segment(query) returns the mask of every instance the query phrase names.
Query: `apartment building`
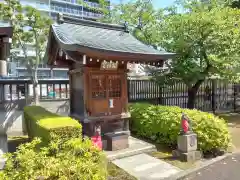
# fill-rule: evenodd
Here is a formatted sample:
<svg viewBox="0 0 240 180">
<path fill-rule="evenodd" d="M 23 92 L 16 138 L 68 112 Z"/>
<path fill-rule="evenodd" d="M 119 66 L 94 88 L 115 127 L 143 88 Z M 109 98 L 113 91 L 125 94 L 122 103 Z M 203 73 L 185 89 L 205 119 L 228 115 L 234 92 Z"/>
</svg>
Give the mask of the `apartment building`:
<svg viewBox="0 0 240 180">
<path fill-rule="evenodd" d="M 77 0 L 19 0 L 22 5 L 25 6 L 31 6 L 37 9 L 43 13 L 44 14 L 48 15 L 54 20 L 56 20 L 58 12 L 59 13 L 61 13 L 76 17 L 95 21 L 96 20 L 102 16 L 103 15 L 99 13 L 95 11 L 94 12 L 94 8 L 98 8 L 99 6 L 98 0 L 83 0 L 85 4 L 88 4 L 88 6 L 84 6 L 84 4 L 80 4 L 81 1 Z M 52 69 L 45 64 L 43 63 L 39 65 L 38 76 L 43 79 L 48 78 L 68 78 L 67 71 L 67 69 L 62 68 L 58 68 Z M 24 58 L 22 57 L 21 52 L 17 58 L 20 60 L 15 59 L 11 63 L 11 60 L 8 65 L 8 73 L 10 77 L 26 78 L 28 75 L 26 68 L 22 65 L 21 64 L 20 58 Z M 34 51 L 32 51 L 30 47 L 28 52 L 29 54 L 34 56 Z M 110 8 L 110 0 L 108 1 L 109 5 L 107 8 L 111 9 Z M 1 3 L 4 0 L 0 0 Z"/>
</svg>

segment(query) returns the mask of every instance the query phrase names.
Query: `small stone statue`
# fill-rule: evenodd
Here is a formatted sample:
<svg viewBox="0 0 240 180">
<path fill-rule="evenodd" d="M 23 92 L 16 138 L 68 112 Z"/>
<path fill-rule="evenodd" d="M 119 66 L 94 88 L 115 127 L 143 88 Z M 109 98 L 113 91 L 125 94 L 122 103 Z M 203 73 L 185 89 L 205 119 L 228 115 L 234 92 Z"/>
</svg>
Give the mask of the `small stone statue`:
<svg viewBox="0 0 240 180">
<path fill-rule="evenodd" d="M 192 124 L 190 119 L 183 113 L 182 112 L 181 123 L 181 133 L 182 135 L 187 134 L 193 133 L 192 132 L 192 125 L 191 127 Z"/>
<path fill-rule="evenodd" d="M 192 131 L 191 122 L 189 118 L 183 113 L 182 112 L 181 123 L 181 133 L 178 137 L 177 142 L 177 149 L 172 151 L 173 157 L 179 158 L 181 161 L 186 162 L 193 162 L 197 160 L 200 160 L 202 156 L 202 154 L 201 152 L 197 150 L 197 134 L 196 134 L 193 132 Z"/>
<path fill-rule="evenodd" d="M 95 127 L 94 134 L 97 136 L 101 136 L 101 126 L 100 125 L 96 125 Z"/>
</svg>

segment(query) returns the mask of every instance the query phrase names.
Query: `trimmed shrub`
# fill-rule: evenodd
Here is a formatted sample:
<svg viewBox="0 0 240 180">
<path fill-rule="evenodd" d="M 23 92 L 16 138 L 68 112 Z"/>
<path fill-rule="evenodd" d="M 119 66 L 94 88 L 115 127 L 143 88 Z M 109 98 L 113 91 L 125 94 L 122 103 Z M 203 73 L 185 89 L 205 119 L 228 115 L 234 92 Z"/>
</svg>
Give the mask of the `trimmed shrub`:
<svg viewBox="0 0 240 180">
<path fill-rule="evenodd" d="M 210 152 L 217 149 L 220 150 L 226 150 L 229 146 L 231 142 L 231 139 L 227 124 L 223 119 L 206 112 L 202 112 L 198 110 L 183 109 L 179 107 L 171 106 L 158 106 L 154 105 L 137 103 L 130 105 L 131 119 L 130 128 L 131 126 L 131 131 L 142 137 L 147 138 L 154 141 L 158 143 L 163 143 L 169 146 L 177 147 L 177 139 L 180 131 L 181 125 L 181 117 L 183 111 L 192 121 L 192 127 L 193 131 L 197 134 L 198 138 L 198 147 L 201 151 L 206 152 Z"/>
<path fill-rule="evenodd" d="M 37 137 L 41 137 L 43 142 L 49 142 L 54 135 L 55 135 L 59 136 L 62 140 L 66 139 L 75 138 L 82 138 L 82 128 L 81 124 L 77 121 L 69 117 L 64 117 L 48 111 L 42 107 L 38 106 L 28 106 L 24 108 L 24 116 L 26 124 L 28 135 L 31 138 Z"/>
<path fill-rule="evenodd" d="M 90 140 L 85 140 L 84 142 L 80 139 L 71 139 L 60 143 L 60 142 L 57 138 L 51 141 L 48 146 L 40 149 L 39 150 L 38 146 L 41 141 L 38 137 L 30 143 L 23 144 L 18 148 L 17 152 L 11 154 L 7 154 L 7 161 L 4 169 L 0 173 L 0 179 L 5 180 L 25 180 L 23 179 L 36 180 L 40 179 L 47 180 L 103 180 L 107 179 L 107 162 L 104 154 L 97 148 L 93 146 Z"/>
</svg>

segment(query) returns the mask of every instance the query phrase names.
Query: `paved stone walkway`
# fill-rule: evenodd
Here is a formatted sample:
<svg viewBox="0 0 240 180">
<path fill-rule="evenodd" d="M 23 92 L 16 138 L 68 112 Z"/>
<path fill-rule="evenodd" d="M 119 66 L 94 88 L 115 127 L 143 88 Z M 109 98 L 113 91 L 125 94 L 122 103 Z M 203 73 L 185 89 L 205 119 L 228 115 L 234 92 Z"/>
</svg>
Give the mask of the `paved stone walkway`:
<svg viewBox="0 0 240 180">
<path fill-rule="evenodd" d="M 229 156 L 226 158 L 209 166 L 202 169 L 196 172 L 192 173 L 187 176 L 183 178 L 178 179 L 181 180 L 239 180 L 240 178 L 240 155 L 239 153 L 234 155 Z"/>
<path fill-rule="evenodd" d="M 120 159 L 114 160 L 113 163 L 127 172 L 133 176 L 141 180 L 160 180 L 171 176 L 182 171 L 178 168 L 171 165 L 165 162 L 148 155 L 143 153 L 144 154 L 140 154 Z"/>
</svg>

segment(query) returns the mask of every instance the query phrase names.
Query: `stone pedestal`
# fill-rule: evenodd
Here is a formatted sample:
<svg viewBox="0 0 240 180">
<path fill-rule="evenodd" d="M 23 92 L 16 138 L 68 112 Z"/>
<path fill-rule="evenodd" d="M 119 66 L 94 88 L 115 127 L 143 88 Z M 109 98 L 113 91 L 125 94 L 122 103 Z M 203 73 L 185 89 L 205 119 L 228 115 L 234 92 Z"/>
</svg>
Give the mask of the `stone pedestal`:
<svg viewBox="0 0 240 180">
<path fill-rule="evenodd" d="M 199 151 L 197 151 L 197 135 L 194 133 L 189 133 L 191 134 L 180 135 L 178 138 L 178 149 L 173 151 L 172 154 L 175 157 L 180 158 L 181 161 L 185 161 L 186 162 L 200 160 L 202 156 L 201 152 Z"/>
<path fill-rule="evenodd" d="M 6 159 L 3 157 L 4 154 L 8 152 L 7 136 L 8 135 L 0 135 L 0 170 L 4 168 Z"/>
<path fill-rule="evenodd" d="M 125 149 L 129 147 L 129 144 L 128 139 L 129 135 L 124 133 L 113 134 L 113 133 L 111 134 L 106 134 L 104 137 L 104 138 L 106 141 L 106 150 L 111 151 L 115 151 Z"/>
</svg>

